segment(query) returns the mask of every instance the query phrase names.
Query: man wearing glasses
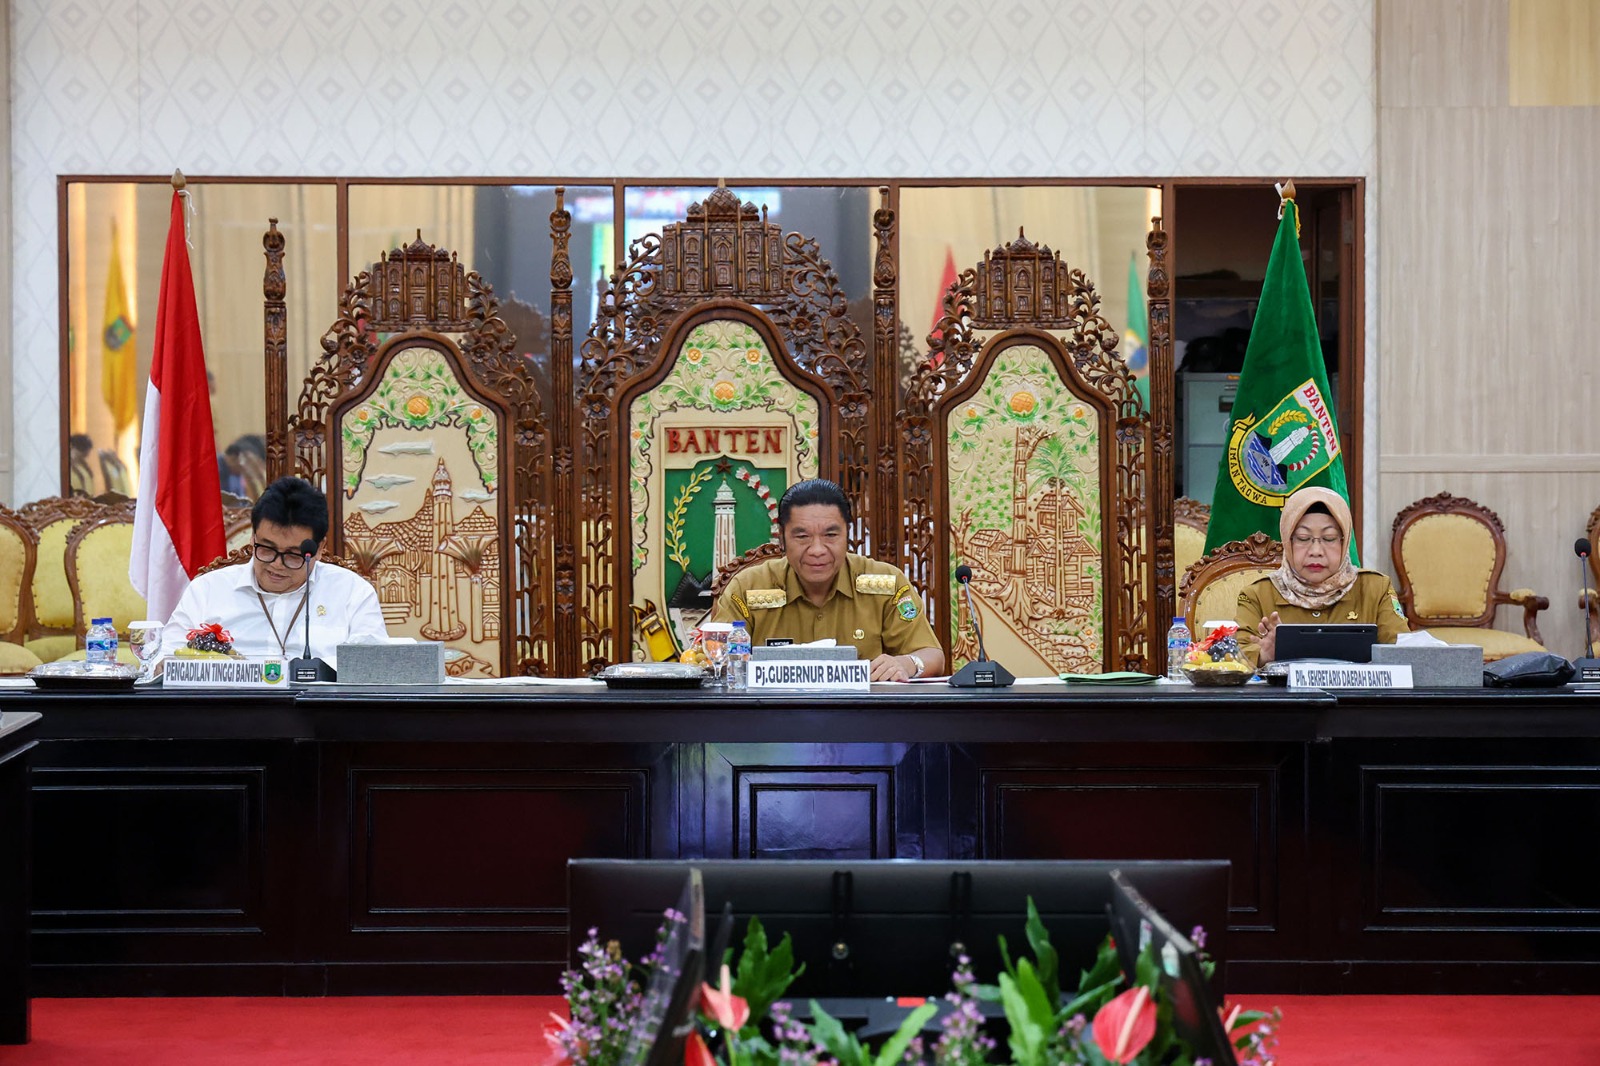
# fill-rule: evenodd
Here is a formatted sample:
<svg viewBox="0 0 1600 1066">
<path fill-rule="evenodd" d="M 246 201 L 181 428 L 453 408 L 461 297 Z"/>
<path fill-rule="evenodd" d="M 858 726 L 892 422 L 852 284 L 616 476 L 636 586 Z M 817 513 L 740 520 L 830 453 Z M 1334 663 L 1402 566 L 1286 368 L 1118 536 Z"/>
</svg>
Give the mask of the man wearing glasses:
<svg viewBox="0 0 1600 1066">
<path fill-rule="evenodd" d="M 363 577 L 338 565 L 315 565 L 330 524 L 325 497 L 305 480 L 286 476 L 269 485 L 252 508 L 253 557 L 250 563 L 221 568 L 192 580 L 163 631 L 163 648 L 169 653 L 188 644 L 188 633 L 215 621 L 232 636 L 234 652 L 250 658 L 279 657 L 287 660 L 301 655 L 306 647 L 309 621 L 310 654 L 336 667 L 336 647 L 341 643 L 388 639 L 376 591 Z"/>
</svg>

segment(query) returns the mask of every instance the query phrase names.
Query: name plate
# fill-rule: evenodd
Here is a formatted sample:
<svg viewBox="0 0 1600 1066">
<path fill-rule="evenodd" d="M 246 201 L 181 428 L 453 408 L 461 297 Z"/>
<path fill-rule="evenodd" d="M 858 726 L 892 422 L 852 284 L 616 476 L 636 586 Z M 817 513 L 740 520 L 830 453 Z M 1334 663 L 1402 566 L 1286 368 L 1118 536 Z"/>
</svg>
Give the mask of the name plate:
<svg viewBox="0 0 1600 1066">
<path fill-rule="evenodd" d="M 1340 688 L 1381 689 L 1411 689 L 1413 685 L 1412 668 L 1407 664 L 1320 664 L 1295 662 L 1289 666 L 1288 683 L 1289 688 L 1307 688 L 1330 689 Z"/>
<path fill-rule="evenodd" d="M 870 661 L 786 660 L 759 662 L 753 660 L 749 663 L 748 690 L 806 689 L 833 692 L 870 692 L 871 676 Z"/>
<path fill-rule="evenodd" d="M 192 659 L 168 657 L 163 665 L 163 687 L 176 688 L 289 689 L 288 671 L 284 660 L 280 658 L 248 659 Z"/>
</svg>

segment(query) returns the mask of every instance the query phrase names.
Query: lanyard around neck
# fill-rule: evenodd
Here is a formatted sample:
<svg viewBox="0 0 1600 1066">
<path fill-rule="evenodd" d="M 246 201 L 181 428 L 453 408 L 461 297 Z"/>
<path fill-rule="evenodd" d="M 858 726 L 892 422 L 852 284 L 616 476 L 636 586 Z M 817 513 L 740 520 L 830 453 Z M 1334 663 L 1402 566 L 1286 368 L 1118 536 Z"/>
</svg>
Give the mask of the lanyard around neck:
<svg viewBox="0 0 1600 1066">
<path fill-rule="evenodd" d="M 274 638 L 278 643 L 280 650 L 280 657 L 287 658 L 286 645 L 287 638 L 291 636 L 295 623 L 307 605 L 310 581 L 308 576 L 304 593 L 297 607 L 286 628 L 284 636 L 280 636 L 276 627 L 272 614 L 261 592 L 257 589 L 257 597 L 265 615 Z"/>
</svg>

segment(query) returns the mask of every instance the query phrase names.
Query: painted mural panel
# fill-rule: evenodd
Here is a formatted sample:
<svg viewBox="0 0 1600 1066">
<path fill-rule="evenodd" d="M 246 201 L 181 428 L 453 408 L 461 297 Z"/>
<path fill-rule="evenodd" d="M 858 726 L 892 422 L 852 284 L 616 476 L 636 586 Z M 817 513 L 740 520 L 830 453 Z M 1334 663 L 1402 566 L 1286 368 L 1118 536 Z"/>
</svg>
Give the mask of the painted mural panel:
<svg viewBox="0 0 1600 1066">
<path fill-rule="evenodd" d="M 947 497 L 951 519 L 952 569 L 964 563 L 973 570 L 971 589 L 988 653 L 1020 676 L 1046 676 L 1064 671 L 1099 672 L 1103 667 L 1104 642 L 1103 561 L 1098 410 L 1072 395 L 1043 348 L 1026 344 L 1008 347 L 997 356 L 975 394 L 947 411 Z M 958 666 L 973 653 L 965 606 L 959 602 L 950 623 Z"/>
<path fill-rule="evenodd" d="M 370 399 L 347 410 L 341 422 L 339 479 L 344 502 L 345 554 L 366 572 L 376 588 L 390 635 L 445 642 L 447 671 L 454 676 L 493 676 L 498 673 L 503 565 L 497 504 L 500 428 L 494 411 L 479 403 L 464 389 L 441 352 L 418 346 L 395 354 Z"/>
<path fill-rule="evenodd" d="M 818 402 L 783 377 L 761 333 L 744 321 L 716 320 L 697 325 L 686 338 L 665 381 L 632 401 L 629 410 L 630 553 L 634 606 L 649 614 L 662 612 L 682 643 L 711 606 L 710 585 L 720 565 L 777 536 L 777 501 L 790 483 L 818 475 Z"/>
</svg>

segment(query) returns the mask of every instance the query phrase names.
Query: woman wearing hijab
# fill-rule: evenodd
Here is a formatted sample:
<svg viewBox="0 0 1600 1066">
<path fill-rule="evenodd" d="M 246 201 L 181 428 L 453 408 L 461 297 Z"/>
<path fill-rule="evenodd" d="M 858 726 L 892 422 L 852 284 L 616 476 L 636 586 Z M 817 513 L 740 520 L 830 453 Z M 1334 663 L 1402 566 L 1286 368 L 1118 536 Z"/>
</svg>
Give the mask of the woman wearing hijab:
<svg viewBox="0 0 1600 1066">
<path fill-rule="evenodd" d="M 1353 523 L 1347 502 L 1338 494 L 1326 488 L 1313 487 L 1298 490 L 1286 499 L 1280 518 L 1280 538 L 1285 550 L 1280 569 L 1242 589 L 1236 610 L 1241 651 L 1251 663 L 1262 665 L 1275 659 L 1275 628 L 1280 622 L 1297 623 L 1377 624 L 1379 643 L 1395 643 L 1398 634 L 1410 628 L 1389 579 L 1380 572 L 1353 567 L 1348 549 Z"/>
</svg>

